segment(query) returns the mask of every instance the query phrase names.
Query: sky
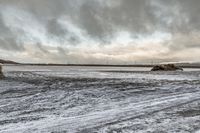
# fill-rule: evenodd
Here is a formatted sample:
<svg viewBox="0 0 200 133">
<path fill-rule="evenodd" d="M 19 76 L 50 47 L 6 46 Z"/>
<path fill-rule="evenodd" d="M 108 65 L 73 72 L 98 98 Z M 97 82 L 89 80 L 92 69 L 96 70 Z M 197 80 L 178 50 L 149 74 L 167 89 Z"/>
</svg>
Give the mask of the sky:
<svg viewBox="0 0 200 133">
<path fill-rule="evenodd" d="M 172 62 L 200 62 L 200 0 L 0 0 L 0 58 L 12 60 L 19 62 L 40 63 L 58 63 L 81 64 L 122 64 Z"/>
</svg>

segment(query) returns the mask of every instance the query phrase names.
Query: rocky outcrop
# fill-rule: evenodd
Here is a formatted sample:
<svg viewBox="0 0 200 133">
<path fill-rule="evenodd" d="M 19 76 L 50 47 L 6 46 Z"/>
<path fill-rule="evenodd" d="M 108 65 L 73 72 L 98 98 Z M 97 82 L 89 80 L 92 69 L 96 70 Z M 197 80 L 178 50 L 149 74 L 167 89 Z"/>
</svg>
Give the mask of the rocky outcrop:
<svg viewBox="0 0 200 133">
<path fill-rule="evenodd" d="M 178 70 L 183 71 L 183 69 L 174 65 L 175 64 L 164 64 L 160 65 L 157 65 L 152 68 L 151 71 L 177 71 Z"/>
<path fill-rule="evenodd" d="M 2 70 L 2 66 L 0 64 L 0 79 L 4 78 L 4 76 Z"/>
</svg>

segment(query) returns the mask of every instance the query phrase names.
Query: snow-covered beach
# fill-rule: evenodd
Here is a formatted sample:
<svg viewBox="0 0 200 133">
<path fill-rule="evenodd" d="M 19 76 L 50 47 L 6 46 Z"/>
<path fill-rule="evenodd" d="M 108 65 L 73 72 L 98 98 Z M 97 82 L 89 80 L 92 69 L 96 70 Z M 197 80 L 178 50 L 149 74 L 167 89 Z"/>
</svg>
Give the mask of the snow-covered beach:
<svg viewBox="0 0 200 133">
<path fill-rule="evenodd" d="M 32 132 L 70 132 L 68 133 L 79 132 L 89 133 L 98 132 L 124 132 L 148 132 L 152 133 L 171 132 L 178 132 L 183 133 L 198 132 L 200 129 L 200 70 L 196 69 L 187 69 L 182 72 L 149 72 L 149 68 L 98 67 L 70 67 L 36 66 L 4 66 L 3 70 L 6 77 L 4 80 L 0 80 L 0 132 L 5 133 L 16 132 L 23 132 L 27 133 Z"/>
</svg>

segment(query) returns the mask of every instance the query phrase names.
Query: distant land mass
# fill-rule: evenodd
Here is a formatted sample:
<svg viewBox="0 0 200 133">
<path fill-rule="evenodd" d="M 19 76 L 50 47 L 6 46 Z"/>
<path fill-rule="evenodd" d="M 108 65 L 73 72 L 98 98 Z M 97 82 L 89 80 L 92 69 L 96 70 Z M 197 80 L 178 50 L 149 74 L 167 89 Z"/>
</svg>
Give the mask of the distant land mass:
<svg viewBox="0 0 200 133">
<path fill-rule="evenodd" d="M 20 64 L 18 63 L 13 61 L 0 59 L 0 63 L 3 64 Z"/>
<path fill-rule="evenodd" d="M 102 64 L 64 64 L 48 63 L 19 63 L 14 61 L 8 60 L 6 60 L 0 59 L 0 64 L 4 64 L 19 65 L 28 65 L 43 66 L 87 66 L 102 67 L 152 67 L 158 64 L 134 64 L 122 65 Z M 185 68 L 200 68 L 200 63 L 198 62 L 189 63 L 185 62 L 184 63 L 176 62 L 166 62 L 164 63 L 157 63 L 160 64 L 175 64 L 177 66 Z"/>
</svg>

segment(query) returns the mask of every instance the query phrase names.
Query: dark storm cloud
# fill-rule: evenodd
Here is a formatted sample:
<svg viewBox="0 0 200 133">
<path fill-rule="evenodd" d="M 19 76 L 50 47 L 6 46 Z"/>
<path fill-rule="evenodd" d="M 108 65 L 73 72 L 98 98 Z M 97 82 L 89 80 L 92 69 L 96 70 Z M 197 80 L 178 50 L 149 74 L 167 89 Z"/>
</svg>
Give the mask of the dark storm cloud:
<svg viewBox="0 0 200 133">
<path fill-rule="evenodd" d="M 110 39 L 115 32 L 125 30 L 130 32 L 131 34 L 152 32 L 155 30 L 156 22 L 155 17 L 152 13 L 151 11 L 153 10 L 150 5 L 150 2 L 146 0 L 115 0 L 117 1 L 112 1 L 113 3 L 112 4 L 117 6 L 115 6 L 111 7 L 105 4 L 100 6 L 100 4 L 96 1 L 92 1 L 84 3 L 80 8 L 80 11 L 78 19 L 79 25 L 84 29 L 85 29 L 90 36 L 95 37 L 102 39 Z M 114 2 L 118 2 L 120 4 L 114 4 Z"/>
<path fill-rule="evenodd" d="M 70 16 L 71 21 L 74 22 L 83 29 L 87 31 L 90 36 L 95 37 L 105 37 L 111 34 L 117 30 L 127 30 L 133 33 L 150 33 L 156 30 L 158 25 L 163 26 L 168 26 L 167 28 L 180 30 L 186 28 L 188 23 L 193 25 L 189 25 L 194 28 L 198 28 L 199 26 L 198 20 L 200 19 L 198 12 L 200 11 L 199 6 L 200 3 L 199 0 L 161 0 L 114 0 L 110 0 L 111 5 L 109 6 L 105 1 L 101 0 L 84 0 L 86 1 L 76 0 L 73 1 L 69 0 L 15 0 L 10 1 L 2 0 L 0 2 L 4 5 L 10 5 L 18 7 L 30 12 L 36 16 L 43 21 L 47 21 L 49 30 L 50 31 L 54 30 L 56 32 L 58 29 L 59 34 L 65 34 L 60 27 L 55 27 L 56 23 L 48 23 L 48 19 L 53 19 L 54 22 L 62 15 Z M 160 7 L 152 6 L 152 3 L 156 3 L 154 2 L 160 3 Z M 155 16 L 157 12 L 161 12 L 159 16 Z M 165 11 L 161 8 L 163 7 L 167 10 Z M 166 24 L 167 21 L 171 21 L 170 23 Z M 112 7 L 112 5 L 117 5 L 115 6 Z M 114 4 L 118 2 L 119 4 Z"/>
<path fill-rule="evenodd" d="M 150 31 L 155 30 L 155 20 L 154 16 L 151 12 L 151 8 L 149 0 L 110 0 L 110 5 L 106 4 L 106 2 L 102 0 L 84 0 L 86 1 L 77 0 L 73 1 L 69 0 L 28 0 L 13 0 L 11 1 L 3 1 L 4 5 L 11 5 L 16 6 L 30 12 L 43 22 L 48 24 L 49 31 L 52 32 L 53 29 L 55 32 L 58 30 L 57 34 L 65 34 L 61 28 L 56 25 L 56 20 L 63 15 L 70 16 L 71 21 L 75 23 L 80 28 L 84 30 L 92 37 L 100 39 L 107 39 L 112 36 L 112 34 L 116 32 L 116 30 L 128 30 L 133 33 L 142 32 L 142 33 Z M 48 23 L 48 19 L 53 19 L 53 22 Z M 112 5 L 117 5 L 115 6 L 112 7 Z M 114 4 L 118 2 L 119 4 Z"/>
</svg>

